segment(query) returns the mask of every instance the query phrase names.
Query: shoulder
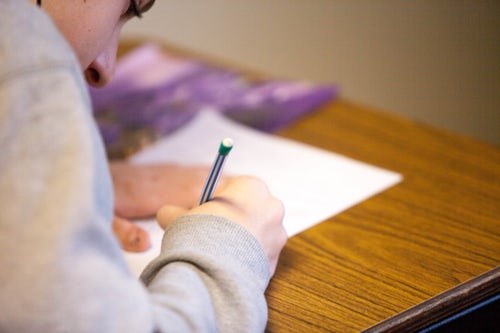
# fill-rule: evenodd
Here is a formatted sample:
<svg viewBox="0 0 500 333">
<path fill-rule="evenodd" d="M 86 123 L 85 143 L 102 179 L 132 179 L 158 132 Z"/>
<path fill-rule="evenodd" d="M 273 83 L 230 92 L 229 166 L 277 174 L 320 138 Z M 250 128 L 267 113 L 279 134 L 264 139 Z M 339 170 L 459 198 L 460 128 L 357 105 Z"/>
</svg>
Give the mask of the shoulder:
<svg viewBox="0 0 500 333">
<path fill-rule="evenodd" d="M 25 72 L 33 72 L 39 70 L 45 70 L 57 67 L 68 67 L 74 70 L 76 65 L 79 71 L 79 66 L 75 56 L 71 48 L 48 16 L 40 9 L 27 1 L 11 0 L 2 0 L 2 9 L 0 12 L 0 83 L 12 76 Z"/>
</svg>

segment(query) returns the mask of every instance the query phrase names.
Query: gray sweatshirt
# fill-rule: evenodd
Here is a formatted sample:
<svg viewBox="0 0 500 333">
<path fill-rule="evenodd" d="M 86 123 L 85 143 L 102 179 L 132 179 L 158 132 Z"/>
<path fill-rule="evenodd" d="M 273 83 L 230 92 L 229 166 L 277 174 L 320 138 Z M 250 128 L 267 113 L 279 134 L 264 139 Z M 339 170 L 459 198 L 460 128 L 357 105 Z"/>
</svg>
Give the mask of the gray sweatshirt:
<svg viewBox="0 0 500 333">
<path fill-rule="evenodd" d="M 0 332 L 247 332 L 264 331 L 267 319 L 267 308 L 264 295 L 270 276 L 266 256 L 256 239 L 236 223 L 218 216 L 200 215 L 178 219 L 165 232 L 160 256 L 147 267 L 138 281 L 127 268 L 122 251 L 111 229 L 113 210 L 113 193 L 103 145 L 92 116 L 91 106 L 85 83 L 75 55 L 49 18 L 37 7 L 25 0 L 0 0 Z"/>
</svg>

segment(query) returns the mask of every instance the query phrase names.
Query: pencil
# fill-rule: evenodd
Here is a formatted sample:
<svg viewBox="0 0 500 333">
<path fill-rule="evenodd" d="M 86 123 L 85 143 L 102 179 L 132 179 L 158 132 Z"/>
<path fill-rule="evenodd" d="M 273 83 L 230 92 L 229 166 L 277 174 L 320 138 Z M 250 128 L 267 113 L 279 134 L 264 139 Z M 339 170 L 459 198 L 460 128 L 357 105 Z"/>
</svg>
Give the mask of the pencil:
<svg viewBox="0 0 500 333">
<path fill-rule="evenodd" d="M 229 138 L 226 138 L 221 141 L 217 155 L 213 165 L 211 169 L 204 187 L 202 193 L 201 197 L 199 201 L 199 205 L 200 205 L 210 200 L 214 191 L 222 170 L 225 159 L 231 150 L 233 146 L 233 140 Z"/>
</svg>

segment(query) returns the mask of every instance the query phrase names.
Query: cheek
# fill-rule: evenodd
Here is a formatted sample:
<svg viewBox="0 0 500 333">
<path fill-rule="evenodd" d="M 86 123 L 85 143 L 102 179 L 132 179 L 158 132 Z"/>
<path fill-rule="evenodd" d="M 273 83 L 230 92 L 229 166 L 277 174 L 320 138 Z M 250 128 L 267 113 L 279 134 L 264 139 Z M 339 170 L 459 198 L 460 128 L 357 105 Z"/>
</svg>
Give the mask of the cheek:
<svg viewBox="0 0 500 333">
<path fill-rule="evenodd" d="M 107 15 L 102 12 L 97 14 L 89 15 L 85 17 L 81 16 L 75 20 L 68 17 L 63 17 L 57 24 L 65 37 L 73 49 L 80 63 L 82 69 L 87 68 L 101 53 L 105 52 L 106 48 L 118 38 L 123 24 L 119 18 L 119 12 L 108 11 Z"/>
<path fill-rule="evenodd" d="M 94 61 L 98 55 L 102 53 L 106 46 L 108 37 L 96 29 L 92 30 L 88 29 L 84 33 L 80 34 L 78 40 L 74 41 L 75 47 L 75 53 L 76 53 L 82 68 L 83 69 L 87 68 L 92 61 Z"/>
</svg>

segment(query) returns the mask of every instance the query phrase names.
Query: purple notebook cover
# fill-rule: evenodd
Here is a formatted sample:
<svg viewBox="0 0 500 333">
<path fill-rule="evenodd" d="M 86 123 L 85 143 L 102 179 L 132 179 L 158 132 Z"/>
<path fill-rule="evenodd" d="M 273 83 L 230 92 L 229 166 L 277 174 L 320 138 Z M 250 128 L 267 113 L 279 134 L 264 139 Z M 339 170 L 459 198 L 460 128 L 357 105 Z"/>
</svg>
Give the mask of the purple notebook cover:
<svg viewBox="0 0 500 333">
<path fill-rule="evenodd" d="M 108 152 L 111 158 L 123 158 L 161 137 L 168 134 L 183 125 L 198 113 L 208 108 L 217 110 L 232 119 L 265 132 L 273 132 L 289 124 L 305 114 L 313 111 L 338 96 L 338 87 L 334 85 L 320 85 L 305 81 L 281 80 L 250 81 L 241 74 L 228 69 L 215 66 L 188 58 L 173 57 L 154 44 L 145 44 L 130 52 L 118 61 L 114 81 L 106 87 L 99 89 L 89 88 L 96 119 Z"/>
</svg>

